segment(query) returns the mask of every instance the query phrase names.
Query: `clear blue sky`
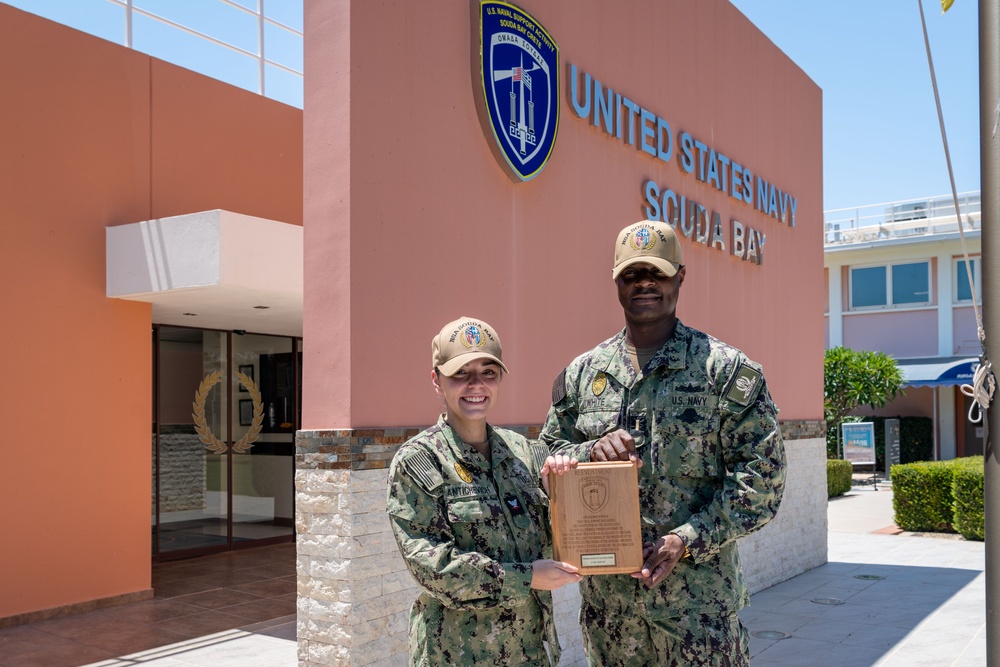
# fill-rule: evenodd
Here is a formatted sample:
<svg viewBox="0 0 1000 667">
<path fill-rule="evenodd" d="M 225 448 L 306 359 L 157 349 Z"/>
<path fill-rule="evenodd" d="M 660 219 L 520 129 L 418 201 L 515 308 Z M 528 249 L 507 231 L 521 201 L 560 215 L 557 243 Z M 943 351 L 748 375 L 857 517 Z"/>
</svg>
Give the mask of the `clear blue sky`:
<svg viewBox="0 0 1000 667">
<path fill-rule="evenodd" d="M 951 191 L 920 21 L 918 0 L 732 0 L 733 4 L 812 79 L 823 91 L 824 210 L 946 195 Z M 957 0 L 945 15 L 938 0 L 922 0 L 958 193 L 980 190 L 978 4 L 975 0 Z"/>
<path fill-rule="evenodd" d="M 732 0 L 733 4 L 812 78 L 823 90 L 824 164 L 824 210 L 861 206 L 951 194 L 916 0 Z M 974 0 L 957 0 L 945 15 L 938 0 L 923 0 L 958 192 L 979 191 L 978 3 Z M 137 49 L 245 87 L 256 90 L 256 65 L 249 59 L 181 35 L 182 42 L 172 38 L 157 24 L 139 16 L 134 28 Z M 133 0 L 136 6 L 176 20 L 253 51 L 255 43 L 241 43 L 249 17 L 214 0 Z M 7 3 L 119 42 L 123 33 L 122 11 L 108 0 L 2 0 Z M 302 70 L 302 43 L 277 30 L 270 30 L 265 41 L 268 56 L 298 71 Z M 273 68 L 268 73 L 267 93 L 283 102 L 302 106 L 301 82 Z M 268 0 L 265 6 L 268 16 L 302 30 L 302 0 Z M 256 0 L 232 0 L 245 7 L 256 7 Z"/>
</svg>

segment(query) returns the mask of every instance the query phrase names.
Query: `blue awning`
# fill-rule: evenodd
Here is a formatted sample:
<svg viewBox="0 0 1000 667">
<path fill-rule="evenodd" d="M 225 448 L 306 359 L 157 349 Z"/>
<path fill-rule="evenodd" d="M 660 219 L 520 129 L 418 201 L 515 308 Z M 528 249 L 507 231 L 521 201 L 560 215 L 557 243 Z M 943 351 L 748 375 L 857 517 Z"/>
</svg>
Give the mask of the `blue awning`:
<svg viewBox="0 0 1000 667">
<path fill-rule="evenodd" d="M 897 360 L 897 364 L 903 374 L 903 387 L 936 386 L 952 386 L 966 384 L 971 384 L 975 368 L 979 363 L 979 358 L 945 358 Z"/>
</svg>

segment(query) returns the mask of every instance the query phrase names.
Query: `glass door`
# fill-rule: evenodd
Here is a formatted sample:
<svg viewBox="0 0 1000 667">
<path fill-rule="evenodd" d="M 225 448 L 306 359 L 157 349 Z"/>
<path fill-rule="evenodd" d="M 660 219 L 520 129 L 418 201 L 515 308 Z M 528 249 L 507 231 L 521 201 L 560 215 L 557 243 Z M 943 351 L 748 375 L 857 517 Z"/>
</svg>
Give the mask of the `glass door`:
<svg viewBox="0 0 1000 667">
<path fill-rule="evenodd" d="M 298 369 L 293 362 L 294 342 L 291 338 L 247 334 L 233 336 L 233 356 L 238 378 L 236 405 L 238 419 L 234 419 L 232 457 L 232 505 L 233 539 L 237 541 L 265 539 L 292 535 L 294 531 L 293 490 L 294 470 L 294 436 L 296 428 L 297 385 Z"/>
<path fill-rule="evenodd" d="M 154 327 L 153 515 L 153 556 L 160 560 L 178 558 L 270 542 L 290 541 L 294 537 L 293 478 L 294 435 L 299 423 L 298 415 L 300 376 L 299 339 L 164 326 Z"/>
</svg>

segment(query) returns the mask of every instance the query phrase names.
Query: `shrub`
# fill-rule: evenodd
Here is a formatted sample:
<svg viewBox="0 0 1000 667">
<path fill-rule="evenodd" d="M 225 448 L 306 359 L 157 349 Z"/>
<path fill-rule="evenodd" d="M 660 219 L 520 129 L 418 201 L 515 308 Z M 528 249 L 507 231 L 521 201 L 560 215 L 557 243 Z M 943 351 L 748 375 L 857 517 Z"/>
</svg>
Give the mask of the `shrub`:
<svg viewBox="0 0 1000 667">
<path fill-rule="evenodd" d="M 907 531 L 949 532 L 952 528 L 953 505 L 952 490 L 953 473 L 956 467 L 954 461 L 941 461 L 903 464 L 892 466 L 891 472 L 893 491 L 893 503 L 896 525 Z"/>
<path fill-rule="evenodd" d="M 852 464 L 848 461 L 837 459 L 827 459 L 827 472 L 828 494 L 830 498 L 842 495 L 851 489 L 852 481 L 853 468 Z"/>
<path fill-rule="evenodd" d="M 983 541 L 985 532 L 984 503 L 984 461 L 982 456 L 956 459 L 952 484 L 953 506 L 953 524 L 956 531 L 968 540 Z"/>
</svg>

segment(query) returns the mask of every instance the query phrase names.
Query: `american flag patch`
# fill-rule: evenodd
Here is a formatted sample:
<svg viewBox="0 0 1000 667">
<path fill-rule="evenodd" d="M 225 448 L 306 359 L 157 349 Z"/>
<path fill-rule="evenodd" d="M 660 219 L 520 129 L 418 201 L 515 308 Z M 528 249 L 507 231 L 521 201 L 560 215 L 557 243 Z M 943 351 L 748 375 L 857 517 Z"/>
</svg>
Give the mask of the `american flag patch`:
<svg viewBox="0 0 1000 667">
<path fill-rule="evenodd" d="M 443 484 L 443 480 L 440 474 L 435 468 L 428 454 L 424 451 L 420 451 L 406 459 L 406 469 L 426 491 L 430 492 L 437 488 Z"/>
</svg>

